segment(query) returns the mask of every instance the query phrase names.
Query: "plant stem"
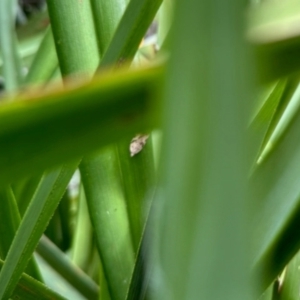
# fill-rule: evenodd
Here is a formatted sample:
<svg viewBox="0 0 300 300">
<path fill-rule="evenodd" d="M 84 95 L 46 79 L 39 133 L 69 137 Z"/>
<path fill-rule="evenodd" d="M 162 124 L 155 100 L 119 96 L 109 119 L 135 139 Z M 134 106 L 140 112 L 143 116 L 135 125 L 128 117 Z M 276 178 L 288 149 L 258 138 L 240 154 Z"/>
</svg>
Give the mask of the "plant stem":
<svg viewBox="0 0 300 300">
<path fill-rule="evenodd" d="M 64 76 L 77 75 L 81 74 L 86 76 L 91 77 L 93 71 L 99 62 L 99 54 L 95 29 L 90 1 L 77 1 L 67 0 L 63 1 L 57 0 L 48 0 L 48 9 L 52 24 L 52 28 L 59 62 L 63 77 Z"/>
</svg>

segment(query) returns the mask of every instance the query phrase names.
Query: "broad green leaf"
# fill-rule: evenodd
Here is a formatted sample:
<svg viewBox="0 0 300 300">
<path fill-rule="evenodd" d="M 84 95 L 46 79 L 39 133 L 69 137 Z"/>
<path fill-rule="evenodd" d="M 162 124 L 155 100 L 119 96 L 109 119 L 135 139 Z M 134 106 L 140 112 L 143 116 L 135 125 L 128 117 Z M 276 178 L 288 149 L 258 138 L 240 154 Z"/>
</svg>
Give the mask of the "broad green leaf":
<svg viewBox="0 0 300 300">
<path fill-rule="evenodd" d="M 65 165 L 59 169 L 51 172 L 43 176 L 37 190 L 34 195 L 32 200 L 23 217 L 6 258 L 5 262 L 0 274 L 0 299 L 6 299 L 11 295 L 33 252 L 56 208 L 65 191 L 66 187 L 77 167 L 79 162 L 78 161 L 69 165 Z"/>
<path fill-rule="evenodd" d="M 31 95 L 23 96 L 21 101 L 16 101 L 10 104 L 1 104 L 0 109 L 0 167 L 2 171 L 0 175 L 1 185 L 6 183 L 41 172 L 46 168 L 53 167 L 92 152 L 101 147 L 137 132 L 143 132 L 159 124 L 159 110 L 157 106 L 157 96 L 162 73 L 162 67 L 152 67 L 154 68 L 135 71 L 126 72 L 105 76 L 101 76 L 89 83 L 62 91 L 58 90 L 44 95 L 40 94 L 36 96 Z"/>
<path fill-rule="evenodd" d="M 166 78 L 166 85 L 164 115 L 164 141 L 162 151 L 162 175 L 163 203 L 160 214 L 160 230 L 157 245 L 158 256 L 155 276 L 160 276 L 160 289 L 154 299 L 190 300 L 195 299 L 213 300 L 217 299 L 230 300 L 252 299 L 253 287 L 250 277 L 248 263 L 250 242 L 248 236 L 248 225 L 250 197 L 247 182 L 249 156 L 251 152 L 248 146 L 250 142 L 246 130 L 250 109 L 252 86 L 251 58 L 243 42 L 242 14 L 244 7 L 242 1 L 203 1 L 188 0 L 176 2 L 171 47 L 172 53 Z"/>
<path fill-rule="evenodd" d="M 49 263 L 54 270 L 64 278 L 76 289 L 80 292 L 88 299 L 98 299 L 99 287 L 80 269 L 74 265 L 66 255 L 49 240 L 46 236 L 42 236 L 42 237 L 37 247 L 36 251 L 45 261 Z"/>
</svg>

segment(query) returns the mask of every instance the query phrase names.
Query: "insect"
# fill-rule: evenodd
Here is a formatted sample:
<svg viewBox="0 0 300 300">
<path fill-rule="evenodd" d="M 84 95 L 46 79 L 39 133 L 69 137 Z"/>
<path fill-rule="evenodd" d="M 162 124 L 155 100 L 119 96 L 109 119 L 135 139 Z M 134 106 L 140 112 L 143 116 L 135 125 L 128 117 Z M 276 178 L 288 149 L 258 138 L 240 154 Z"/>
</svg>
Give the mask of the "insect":
<svg viewBox="0 0 300 300">
<path fill-rule="evenodd" d="M 131 158 L 132 157 L 141 151 L 145 145 L 147 140 L 149 136 L 150 135 L 138 134 L 131 140 L 129 148 L 130 154 Z"/>
</svg>

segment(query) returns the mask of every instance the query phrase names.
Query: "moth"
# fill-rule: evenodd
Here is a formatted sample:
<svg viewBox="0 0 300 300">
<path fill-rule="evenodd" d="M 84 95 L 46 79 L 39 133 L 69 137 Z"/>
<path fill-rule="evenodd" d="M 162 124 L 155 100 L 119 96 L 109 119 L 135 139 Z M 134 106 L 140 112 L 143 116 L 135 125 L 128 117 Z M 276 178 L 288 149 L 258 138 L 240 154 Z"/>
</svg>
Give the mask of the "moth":
<svg viewBox="0 0 300 300">
<path fill-rule="evenodd" d="M 141 151 L 145 145 L 147 140 L 149 136 L 150 135 L 138 134 L 131 140 L 129 148 L 130 154 L 131 158 L 132 157 Z"/>
</svg>

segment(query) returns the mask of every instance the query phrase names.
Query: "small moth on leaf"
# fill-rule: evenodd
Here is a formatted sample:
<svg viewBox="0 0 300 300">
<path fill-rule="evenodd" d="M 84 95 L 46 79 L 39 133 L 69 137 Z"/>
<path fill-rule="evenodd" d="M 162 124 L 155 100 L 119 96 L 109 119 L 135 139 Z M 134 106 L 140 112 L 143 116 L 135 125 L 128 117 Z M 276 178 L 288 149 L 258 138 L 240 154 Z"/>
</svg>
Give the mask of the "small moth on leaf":
<svg viewBox="0 0 300 300">
<path fill-rule="evenodd" d="M 147 140 L 149 136 L 149 135 L 138 134 L 131 140 L 129 148 L 130 154 L 131 158 L 132 157 L 141 151 L 145 145 Z"/>
</svg>

